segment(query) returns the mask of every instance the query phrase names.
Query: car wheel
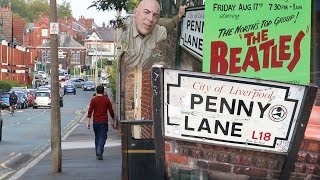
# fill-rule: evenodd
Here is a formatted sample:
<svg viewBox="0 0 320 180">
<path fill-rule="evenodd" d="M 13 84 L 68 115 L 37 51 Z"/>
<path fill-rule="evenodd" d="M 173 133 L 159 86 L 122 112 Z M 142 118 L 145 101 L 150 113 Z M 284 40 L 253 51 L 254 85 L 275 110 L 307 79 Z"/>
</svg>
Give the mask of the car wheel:
<svg viewBox="0 0 320 180">
<path fill-rule="evenodd" d="M 33 106 L 33 109 L 37 109 L 38 107 L 37 106 Z"/>
</svg>

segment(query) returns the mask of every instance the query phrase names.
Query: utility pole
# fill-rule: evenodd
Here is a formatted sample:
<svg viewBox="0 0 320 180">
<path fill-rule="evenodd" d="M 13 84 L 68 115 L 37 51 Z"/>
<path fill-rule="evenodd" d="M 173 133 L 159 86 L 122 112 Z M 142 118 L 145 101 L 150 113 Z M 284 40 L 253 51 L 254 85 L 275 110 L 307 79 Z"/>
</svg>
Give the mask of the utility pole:
<svg viewBox="0 0 320 180">
<path fill-rule="evenodd" d="M 61 123 L 60 100 L 59 88 L 58 69 L 58 40 L 59 26 L 57 22 L 57 7 L 56 0 L 50 0 L 50 37 L 51 59 L 51 89 L 52 93 L 51 106 L 51 154 L 52 164 L 51 162 L 52 169 L 52 173 L 58 173 L 62 171 L 62 167 L 61 138 Z"/>
</svg>

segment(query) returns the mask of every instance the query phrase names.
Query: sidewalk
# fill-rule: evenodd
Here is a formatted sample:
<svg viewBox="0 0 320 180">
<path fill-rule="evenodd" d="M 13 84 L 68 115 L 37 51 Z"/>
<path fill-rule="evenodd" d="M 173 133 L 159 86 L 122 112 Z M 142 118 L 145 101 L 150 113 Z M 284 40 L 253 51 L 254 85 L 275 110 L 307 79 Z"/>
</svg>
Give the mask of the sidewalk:
<svg viewBox="0 0 320 180">
<path fill-rule="evenodd" d="M 23 168 L 9 179 L 34 180 L 44 180 L 42 179 L 51 180 L 51 179 L 58 180 L 74 179 L 89 180 L 103 179 L 114 180 L 121 180 L 121 139 L 120 135 L 117 131 L 113 130 L 110 124 L 109 125 L 108 139 L 105 146 L 104 159 L 103 161 L 96 160 L 94 144 L 94 136 L 93 129 L 86 129 L 86 122 L 80 122 L 78 125 L 62 143 L 62 172 L 57 174 L 52 174 L 51 169 L 51 155 L 50 150 L 48 150 L 33 161 L 28 166 Z"/>
</svg>

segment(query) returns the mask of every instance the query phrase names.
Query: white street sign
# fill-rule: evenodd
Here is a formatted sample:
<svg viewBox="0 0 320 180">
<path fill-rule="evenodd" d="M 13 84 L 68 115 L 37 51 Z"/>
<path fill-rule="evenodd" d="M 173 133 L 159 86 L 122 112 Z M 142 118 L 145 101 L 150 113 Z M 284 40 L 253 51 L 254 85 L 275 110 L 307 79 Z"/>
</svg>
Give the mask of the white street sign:
<svg viewBox="0 0 320 180">
<path fill-rule="evenodd" d="M 203 44 L 204 13 L 204 6 L 200 6 L 202 7 L 198 7 L 190 8 L 186 9 L 186 13 L 182 23 L 181 32 L 180 42 L 179 45 L 186 50 L 199 59 L 202 60 L 203 51 L 203 47 L 204 43 Z"/>
<path fill-rule="evenodd" d="M 210 74 L 194 72 L 189 72 L 166 69 L 164 71 L 164 136 L 191 141 L 197 141 L 212 144 L 219 144 L 227 146 L 269 151 L 279 153 L 287 153 L 306 88 L 305 86 L 237 77 Z"/>
<path fill-rule="evenodd" d="M 59 24 L 57 23 L 50 22 L 50 32 L 51 36 L 53 34 L 58 34 L 59 32 Z"/>
</svg>

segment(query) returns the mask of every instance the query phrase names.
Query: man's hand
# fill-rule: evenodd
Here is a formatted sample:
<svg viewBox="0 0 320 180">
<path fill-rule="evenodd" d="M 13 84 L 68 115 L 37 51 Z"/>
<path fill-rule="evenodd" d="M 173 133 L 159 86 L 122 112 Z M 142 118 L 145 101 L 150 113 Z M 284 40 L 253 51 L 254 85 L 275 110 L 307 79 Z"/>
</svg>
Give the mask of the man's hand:
<svg viewBox="0 0 320 180">
<path fill-rule="evenodd" d="M 111 124 L 114 130 L 115 128 L 116 130 L 115 122 L 114 118 L 112 122 L 111 123 Z"/>
<path fill-rule="evenodd" d="M 87 118 L 87 128 L 90 129 L 90 118 Z"/>
<path fill-rule="evenodd" d="M 188 7 L 185 5 L 181 6 L 180 5 L 178 14 L 179 18 L 180 18 L 185 15 L 185 9 Z"/>
</svg>

